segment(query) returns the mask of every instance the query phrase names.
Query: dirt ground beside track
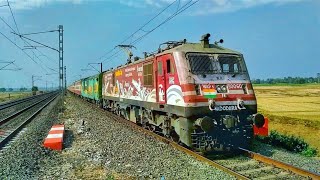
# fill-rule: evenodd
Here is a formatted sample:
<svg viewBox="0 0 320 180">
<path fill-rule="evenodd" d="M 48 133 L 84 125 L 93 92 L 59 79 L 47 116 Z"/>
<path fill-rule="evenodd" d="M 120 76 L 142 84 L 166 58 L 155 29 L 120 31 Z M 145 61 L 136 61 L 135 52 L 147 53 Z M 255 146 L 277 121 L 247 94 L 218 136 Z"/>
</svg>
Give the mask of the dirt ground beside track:
<svg viewBox="0 0 320 180">
<path fill-rule="evenodd" d="M 304 85 L 300 86 L 254 86 L 255 91 L 258 103 L 258 111 L 266 115 L 269 119 L 269 130 L 276 130 L 282 133 L 292 135 L 299 136 L 306 140 L 306 142 L 310 143 L 312 147 L 316 147 L 320 151 L 320 143 L 319 139 L 320 135 L 320 85 Z"/>
</svg>

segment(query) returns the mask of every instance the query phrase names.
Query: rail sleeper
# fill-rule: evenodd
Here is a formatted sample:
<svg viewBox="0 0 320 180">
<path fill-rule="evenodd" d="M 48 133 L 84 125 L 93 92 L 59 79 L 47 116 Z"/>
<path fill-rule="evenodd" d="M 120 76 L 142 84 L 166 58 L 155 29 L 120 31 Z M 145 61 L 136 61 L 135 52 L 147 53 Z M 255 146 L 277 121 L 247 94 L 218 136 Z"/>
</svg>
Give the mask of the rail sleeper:
<svg viewBox="0 0 320 180">
<path fill-rule="evenodd" d="M 50 130 L 47 137 L 46 137 L 43 146 L 44 144 L 44 147 L 55 150 L 59 150 L 61 151 L 63 147 L 63 143 L 64 129 L 64 125 L 54 125 Z"/>
</svg>

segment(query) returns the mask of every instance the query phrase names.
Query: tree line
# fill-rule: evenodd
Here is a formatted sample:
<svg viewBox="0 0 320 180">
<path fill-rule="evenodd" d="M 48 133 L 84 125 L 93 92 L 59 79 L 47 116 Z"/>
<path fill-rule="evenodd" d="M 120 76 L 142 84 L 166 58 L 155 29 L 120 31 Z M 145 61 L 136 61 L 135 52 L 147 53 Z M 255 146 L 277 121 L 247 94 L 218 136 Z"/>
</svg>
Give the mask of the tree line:
<svg viewBox="0 0 320 180">
<path fill-rule="evenodd" d="M 282 78 L 277 78 L 259 79 L 253 79 L 250 81 L 254 84 L 277 84 L 281 83 L 286 84 L 298 84 L 315 83 L 320 83 L 320 79 L 315 77 L 286 77 Z"/>
<path fill-rule="evenodd" d="M 12 92 L 13 90 L 13 88 L 0 88 L 0 92 Z M 29 90 L 28 89 L 23 87 L 18 90 L 21 92 Z"/>
</svg>

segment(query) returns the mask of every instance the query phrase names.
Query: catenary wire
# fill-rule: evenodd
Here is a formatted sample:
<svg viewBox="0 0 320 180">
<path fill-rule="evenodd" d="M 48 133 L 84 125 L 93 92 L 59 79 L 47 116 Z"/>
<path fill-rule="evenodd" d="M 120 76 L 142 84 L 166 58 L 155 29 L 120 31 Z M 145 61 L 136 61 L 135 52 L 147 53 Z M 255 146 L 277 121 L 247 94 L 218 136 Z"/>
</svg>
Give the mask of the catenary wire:
<svg viewBox="0 0 320 180">
<path fill-rule="evenodd" d="M 118 44 L 121 44 L 125 42 L 132 37 L 138 32 L 141 30 L 155 19 L 160 15 L 166 10 L 170 7 L 176 2 L 178 1 L 176 0 L 174 1 L 170 4 L 167 6 L 152 18 L 144 24 L 138 29 L 133 33 L 126 38 Z M 99 58 L 100 59 L 111 53 L 115 48 L 111 49 Z"/>
</svg>

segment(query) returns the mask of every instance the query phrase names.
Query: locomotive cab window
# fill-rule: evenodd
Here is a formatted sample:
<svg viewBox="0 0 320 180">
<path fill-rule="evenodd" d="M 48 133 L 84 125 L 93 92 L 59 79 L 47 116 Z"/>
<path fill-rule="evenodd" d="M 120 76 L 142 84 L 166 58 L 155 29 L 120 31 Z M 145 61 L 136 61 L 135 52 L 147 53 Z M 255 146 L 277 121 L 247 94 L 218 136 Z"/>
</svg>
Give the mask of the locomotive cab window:
<svg viewBox="0 0 320 180">
<path fill-rule="evenodd" d="M 174 73 L 173 62 L 172 64 L 170 59 L 168 59 L 167 61 L 166 59 L 166 63 L 167 67 L 166 65 L 167 69 L 167 73 L 169 74 L 173 74 Z"/>
<path fill-rule="evenodd" d="M 146 63 L 143 67 L 143 81 L 145 86 L 152 86 L 153 84 L 153 64 L 151 63 L 147 64 Z"/>
<path fill-rule="evenodd" d="M 158 64 L 158 75 L 162 75 L 163 74 L 162 61 L 159 61 Z"/>
<path fill-rule="evenodd" d="M 189 53 L 187 56 L 187 60 L 189 61 L 190 69 L 193 74 L 212 74 L 219 73 L 220 71 L 219 65 L 216 59 L 214 59 L 214 55 L 212 54 L 203 54 L 193 53 Z"/>
<path fill-rule="evenodd" d="M 242 58 L 238 56 L 222 55 L 218 57 L 221 67 L 223 73 L 238 73 L 245 72 L 245 66 L 244 66 Z"/>
<path fill-rule="evenodd" d="M 189 62 L 191 72 L 194 74 L 206 74 L 227 73 L 245 73 L 246 71 L 245 65 L 242 56 L 238 55 L 231 55 L 221 54 L 216 58 L 214 54 L 208 54 L 188 53 L 186 57 Z"/>
</svg>

